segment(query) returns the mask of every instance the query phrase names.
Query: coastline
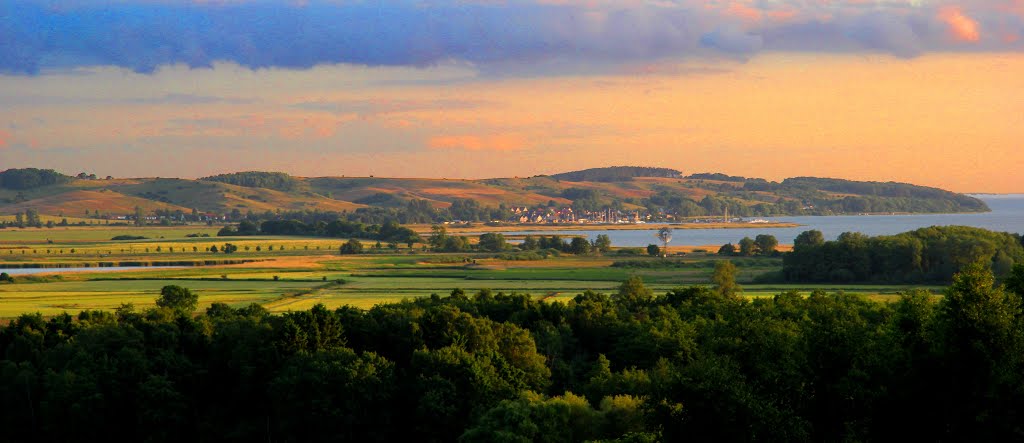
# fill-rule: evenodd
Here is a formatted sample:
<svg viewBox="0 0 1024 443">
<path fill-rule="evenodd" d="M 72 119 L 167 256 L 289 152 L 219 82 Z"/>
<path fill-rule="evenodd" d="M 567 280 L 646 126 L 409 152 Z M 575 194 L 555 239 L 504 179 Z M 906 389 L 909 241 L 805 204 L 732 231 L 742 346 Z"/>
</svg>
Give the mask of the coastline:
<svg viewBox="0 0 1024 443">
<path fill-rule="evenodd" d="M 666 227 L 676 230 L 707 229 L 743 229 L 755 227 L 760 228 L 790 228 L 803 226 L 799 223 L 783 222 L 774 223 L 686 223 L 682 224 L 660 223 L 629 224 L 526 224 L 491 226 L 480 223 L 465 225 L 443 225 L 450 234 L 472 234 L 531 231 L 557 232 L 562 231 L 615 231 L 638 230 L 656 230 Z M 412 224 L 406 226 L 422 235 L 431 233 L 432 224 Z"/>
</svg>

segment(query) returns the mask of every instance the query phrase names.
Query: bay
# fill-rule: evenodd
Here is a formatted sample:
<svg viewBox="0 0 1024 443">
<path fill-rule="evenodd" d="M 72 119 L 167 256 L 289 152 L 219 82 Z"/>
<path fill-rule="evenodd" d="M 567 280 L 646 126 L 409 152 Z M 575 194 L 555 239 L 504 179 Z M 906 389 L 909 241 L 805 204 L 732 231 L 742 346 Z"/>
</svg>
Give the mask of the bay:
<svg viewBox="0 0 1024 443">
<path fill-rule="evenodd" d="M 925 227 L 958 225 L 976 227 L 1001 232 L 1024 233 L 1024 193 L 1003 195 L 973 195 L 987 203 L 993 211 L 985 213 L 943 214 L 822 216 L 797 216 L 765 217 L 768 221 L 797 223 L 802 226 L 790 228 L 769 228 L 753 225 L 749 228 L 709 229 L 674 229 L 671 245 L 721 245 L 727 243 L 736 243 L 743 237 L 753 238 L 760 234 L 774 235 L 781 244 L 791 244 L 797 235 L 808 230 L 820 230 L 827 239 L 834 239 L 844 232 L 858 232 L 872 236 L 897 234 Z M 583 229 L 558 231 L 519 231 L 505 232 L 504 235 L 541 235 L 584 236 L 592 240 L 599 234 L 607 234 L 614 246 L 626 246 L 641 247 L 654 243 L 660 243 L 655 236 L 657 230 L 590 230 Z"/>
</svg>

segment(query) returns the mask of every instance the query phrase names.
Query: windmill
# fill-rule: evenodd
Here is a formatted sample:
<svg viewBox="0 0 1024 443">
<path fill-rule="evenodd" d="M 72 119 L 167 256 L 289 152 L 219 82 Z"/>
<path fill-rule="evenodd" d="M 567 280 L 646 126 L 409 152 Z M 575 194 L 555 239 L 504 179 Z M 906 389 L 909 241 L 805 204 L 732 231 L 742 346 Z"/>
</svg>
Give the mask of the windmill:
<svg viewBox="0 0 1024 443">
<path fill-rule="evenodd" d="M 668 249 L 668 244 L 672 239 L 672 229 L 668 227 L 662 227 L 656 235 L 662 242 L 664 246 L 663 253 L 663 257 L 667 256 Z"/>
</svg>

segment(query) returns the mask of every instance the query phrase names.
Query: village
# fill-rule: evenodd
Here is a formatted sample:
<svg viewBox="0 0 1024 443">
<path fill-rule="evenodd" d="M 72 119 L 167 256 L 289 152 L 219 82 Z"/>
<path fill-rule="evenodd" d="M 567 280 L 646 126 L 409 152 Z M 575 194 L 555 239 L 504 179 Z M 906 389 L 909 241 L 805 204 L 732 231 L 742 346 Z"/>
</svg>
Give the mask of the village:
<svg viewBox="0 0 1024 443">
<path fill-rule="evenodd" d="M 553 224 L 564 225 L 568 224 L 591 225 L 626 224 L 643 224 L 655 222 L 662 223 L 752 223 L 756 224 L 771 223 L 765 219 L 755 219 L 747 220 L 741 217 L 730 217 L 727 212 L 721 216 L 681 217 L 675 214 L 661 212 L 657 214 L 652 214 L 646 211 L 634 210 L 630 211 L 607 208 L 597 211 L 575 211 L 572 207 L 552 208 L 543 206 L 538 208 L 520 207 L 511 207 L 512 216 L 506 220 L 491 220 L 489 224 L 513 224 L 532 225 Z M 453 225 L 471 223 L 467 220 L 451 220 L 443 223 Z"/>
</svg>

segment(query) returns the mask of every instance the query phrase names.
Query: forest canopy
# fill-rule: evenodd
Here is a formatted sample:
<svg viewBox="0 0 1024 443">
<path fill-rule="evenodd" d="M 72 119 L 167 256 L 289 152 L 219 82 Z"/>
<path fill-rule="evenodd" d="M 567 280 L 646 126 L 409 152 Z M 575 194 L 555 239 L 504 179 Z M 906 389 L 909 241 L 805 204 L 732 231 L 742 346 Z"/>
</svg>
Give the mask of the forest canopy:
<svg viewBox="0 0 1024 443">
<path fill-rule="evenodd" d="M 213 181 L 247 187 L 262 188 L 283 191 L 290 191 L 295 189 L 298 184 L 298 181 L 286 173 L 275 172 L 249 171 L 216 175 L 202 178 L 199 180 Z"/>
<path fill-rule="evenodd" d="M 825 241 L 819 231 L 806 231 L 796 238 L 793 251 L 784 255 L 783 272 L 786 280 L 794 282 L 876 282 L 899 283 L 949 282 L 957 271 L 971 264 L 980 262 L 991 268 L 999 278 L 1006 276 L 1015 264 L 1024 263 L 1024 249 L 1020 235 L 989 231 L 984 229 L 961 226 L 934 226 L 896 235 L 871 237 L 858 233 L 843 233 L 836 240 Z"/>
<path fill-rule="evenodd" d="M 26 190 L 46 186 L 70 182 L 72 178 L 50 169 L 24 168 L 22 169 L 10 169 L 0 172 L 0 188 L 16 190 Z"/>
<path fill-rule="evenodd" d="M 988 211 L 988 207 L 980 199 L 936 188 L 893 182 L 863 182 L 829 178 L 797 177 L 785 179 L 779 184 L 780 188 L 794 191 L 805 190 L 806 192 L 821 191 L 839 194 L 855 194 L 861 196 L 852 202 L 845 202 L 847 212 L 858 212 L 859 208 L 849 207 L 854 204 L 864 205 L 862 212 L 885 212 L 889 210 L 885 199 L 895 199 L 895 201 L 918 202 L 910 207 L 914 212 L 941 212 L 953 209 L 964 212 Z"/>
<path fill-rule="evenodd" d="M 568 302 L 547 302 L 528 295 L 461 291 L 362 310 L 346 307 L 330 310 L 319 304 L 312 309 L 271 316 L 259 305 L 237 308 L 215 303 L 197 316 L 187 287 L 165 287 L 166 306 L 140 311 L 125 305 L 113 312 L 87 311 L 48 318 L 28 313 L 0 328 L 0 416 L 5 441 L 105 440 L 146 441 L 464 441 L 855 441 L 878 440 L 949 441 L 1008 441 L 1019 436 L 1019 417 L 1010 411 L 1024 410 L 1024 266 L 1016 265 L 1003 287 L 983 265 L 974 264 L 957 275 L 941 300 L 927 292 L 911 291 L 886 304 L 847 294 L 781 292 L 774 297 L 747 299 L 697 285 L 657 294 L 633 277 L 611 294 L 584 291 Z"/>
<path fill-rule="evenodd" d="M 674 169 L 651 167 L 625 166 L 617 166 L 613 167 L 594 168 L 551 175 L 554 179 L 570 181 L 585 181 L 606 182 L 629 181 L 636 177 L 659 177 L 676 178 L 681 177 L 682 173 Z"/>
</svg>

